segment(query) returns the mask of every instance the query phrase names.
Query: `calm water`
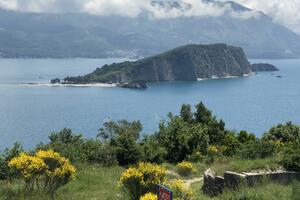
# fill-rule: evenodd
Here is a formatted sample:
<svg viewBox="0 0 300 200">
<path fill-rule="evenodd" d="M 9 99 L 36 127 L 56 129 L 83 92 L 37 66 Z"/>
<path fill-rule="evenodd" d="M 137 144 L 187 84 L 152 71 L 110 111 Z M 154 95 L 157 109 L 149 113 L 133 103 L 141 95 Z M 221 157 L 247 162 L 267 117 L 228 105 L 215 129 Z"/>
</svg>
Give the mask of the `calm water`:
<svg viewBox="0 0 300 200">
<path fill-rule="evenodd" d="M 195 104 L 201 100 L 220 118 L 224 119 L 228 128 L 239 130 L 247 130 L 255 133 L 259 136 L 274 124 L 290 120 L 300 124 L 300 60 L 271 60 L 265 61 L 274 64 L 282 71 L 278 72 L 261 73 L 256 76 L 246 78 L 213 80 L 196 82 L 179 82 L 150 84 L 150 88 L 146 90 L 137 90 L 114 88 L 87 87 L 83 88 L 67 87 L 30 86 L 14 83 L 26 83 L 30 82 L 47 83 L 51 78 L 58 77 L 62 78 L 68 75 L 78 75 L 87 73 L 104 64 L 121 61 L 123 59 L 68 59 L 64 60 L 46 59 L 29 59 L 25 60 L 5 59 L 0 61 L 0 149 L 9 146 L 16 141 L 20 141 L 28 148 L 32 147 L 41 141 L 46 141 L 50 132 L 60 130 L 65 127 L 72 128 L 76 133 L 81 133 L 85 136 L 94 138 L 103 122 L 109 118 L 116 120 L 125 118 L 131 120 L 141 120 L 144 126 L 144 134 L 157 130 L 158 121 L 165 118 L 169 111 L 178 113 L 180 105 L 184 103 Z M 276 78 L 279 74 L 283 78 Z M 255 61 L 251 62 L 262 62 L 262 60 Z"/>
</svg>

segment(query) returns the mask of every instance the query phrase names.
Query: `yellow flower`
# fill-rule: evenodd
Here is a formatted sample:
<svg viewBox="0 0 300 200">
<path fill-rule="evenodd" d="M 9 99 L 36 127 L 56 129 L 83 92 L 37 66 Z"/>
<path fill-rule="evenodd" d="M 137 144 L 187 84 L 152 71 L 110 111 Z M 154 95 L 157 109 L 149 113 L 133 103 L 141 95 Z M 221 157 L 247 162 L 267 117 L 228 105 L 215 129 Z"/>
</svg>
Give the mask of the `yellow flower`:
<svg viewBox="0 0 300 200">
<path fill-rule="evenodd" d="M 74 177 L 75 171 L 76 173 L 76 168 L 71 164 L 69 160 L 61 156 L 60 155 L 60 154 L 51 150 L 43 151 L 45 150 L 40 150 L 36 153 L 36 157 L 41 159 L 46 163 L 47 167 L 47 168 L 46 172 L 48 176 L 53 177 L 58 177 L 67 176 Z"/>
<path fill-rule="evenodd" d="M 140 196 L 140 200 L 157 200 L 157 195 L 156 195 L 152 193 L 147 193 L 141 197 Z"/>
<path fill-rule="evenodd" d="M 219 152 L 218 148 L 214 145 L 210 145 L 208 148 L 208 152 L 211 153 L 218 153 Z"/>
<path fill-rule="evenodd" d="M 8 164 L 8 165 L 10 168 L 14 168 L 19 171 L 22 176 L 26 179 L 42 173 L 43 171 L 47 169 L 47 167 L 43 160 L 34 156 L 24 153 L 21 153 L 20 155 L 12 159 Z"/>
<path fill-rule="evenodd" d="M 186 187 L 186 186 L 183 180 L 177 179 L 174 180 L 170 182 L 165 183 L 165 185 L 173 191 L 173 194 L 174 200 L 178 199 L 179 200 L 191 200 L 192 196 L 192 190 Z"/>
<path fill-rule="evenodd" d="M 194 171 L 195 171 L 193 164 L 189 162 L 184 161 L 182 162 L 177 164 L 177 168 L 178 172 L 181 176 L 188 176 Z"/>
<path fill-rule="evenodd" d="M 149 163 L 140 163 L 135 167 L 131 167 L 124 171 L 120 177 L 119 186 L 121 186 L 128 190 L 128 191 L 132 196 L 133 198 L 140 197 L 139 195 L 144 193 L 145 192 L 150 192 L 154 190 L 156 185 L 161 183 L 164 181 L 166 173 L 166 169 L 158 165 Z"/>
</svg>

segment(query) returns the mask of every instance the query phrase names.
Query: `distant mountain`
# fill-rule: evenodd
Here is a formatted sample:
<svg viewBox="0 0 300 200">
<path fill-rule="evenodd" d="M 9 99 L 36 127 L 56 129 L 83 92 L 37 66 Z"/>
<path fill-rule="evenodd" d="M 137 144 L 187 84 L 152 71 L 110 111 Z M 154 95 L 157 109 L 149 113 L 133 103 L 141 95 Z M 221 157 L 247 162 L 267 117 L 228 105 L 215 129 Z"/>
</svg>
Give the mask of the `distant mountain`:
<svg viewBox="0 0 300 200">
<path fill-rule="evenodd" d="M 239 77 L 251 74 L 251 67 L 242 49 L 237 47 L 230 46 L 223 44 L 216 44 L 212 45 L 186 45 L 166 52 L 158 55 L 133 62 L 124 62 L 116 64 L 106 65 L 85 76 L 73 77 L 69 77 L 65 78 L 63 83 L 68 84 L 111 83 L 121 86 L 125 84 L 128 88 L 130 84 L 131 86 L 136 87 L 135 83 L 167 81 L 194 81 L 198 79 L 208 79 L 216 77 L 220 78 L 224 77 L 237 76 Z"/>
<path fill-rule="evenodd" d="M 296 58 L 300 57 L 300 36 L 288 29 L 280 25 L 273 23 L 270 17 L 262 13 L 258 13 L 260 17 L 244 18 L 233 16 L 229 11 L 220 16 L 179 17 L 159 19 L 151 17 L 147 11 L 143 12 L 137 17 L 111 16 L 96 16 L 85 14 L 49 14 L 27 13 L 0 10 L 0 57 L 122 57 L 144 57 L 154 55 L 160 52 L 183 45 L 193 43 L 203 44 L 220 43 L 225 43 L 242 47 L 249 58 Z M 182 12 L 189 11 L 193 6 L 178 0 L 157 0 L 152 2 L 153 8 L 172 9 L 177 9 Z M 247 15 L 252 10 L 232 1 L 225 2 L 213 0 L 203 0 L 205 2 L 226 8 L 230 7 L 236 14 Z"/>
</svg>

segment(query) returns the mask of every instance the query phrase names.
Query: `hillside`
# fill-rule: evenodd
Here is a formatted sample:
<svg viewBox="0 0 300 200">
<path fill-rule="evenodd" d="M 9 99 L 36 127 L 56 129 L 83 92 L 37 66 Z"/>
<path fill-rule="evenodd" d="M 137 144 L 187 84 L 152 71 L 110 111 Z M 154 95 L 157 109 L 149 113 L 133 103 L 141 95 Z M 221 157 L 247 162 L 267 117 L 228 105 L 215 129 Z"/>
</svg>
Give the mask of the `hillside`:
<svg viewBox="0 0 300 200">
<path fill-rule="evenodd" d="M 171 81 L 193 81 L 199 79 L 207 79 L 215 77 L 242 76 L 249 74 L 251 71 L 250 65 L 242 49 L 237 47 L 230 46 L 223 44 L 214 44 L 212 45 L 186 45 L 158 55 L 133 62 L 128 62 L 128 61 L 116 64 L 106 65 L 101 68 L 96 69 L 93 73 L 84 76 L 74 77 L 68 77 L 64 79 L 64 83 L 76 84 L 97 83 L 113 83 L 120 84 L 128 82 L 137 82 L 141 81 L 148 82 Z"/>
<path fill-rule="evenodd" d="M 75 57 L 86 57 L 90 58 L 97 57 L 132 57 L 136 58 L 149 56 L 183 45 L 193 43 L 201 44 L 222 43 L 243 47 L 248 58 L 298 58 L 300 55 L 300 36 L 288 29 L 280 25 L 273 23 L 272 19 L 263 13 L 258 13 L 259 17 L 255 17 L 245 18 L 233 16 L 232 13 L 225 13 L 220 16 L 185 16 L 173 18 L 164 18 L 160 19 L 149 17 L 150 14 L 146 11 L 137 17 L 113 16 L 96 16 L 82 13 L 54 14 L 28 13 L 0 10 L 0 57 L 11 58 L 31 57 L 36 58 L 52 57 L 56 58 Z M 243 16 L 248 14 L 251 10 L 241 5 L 231 1 L 225 2 L 206 0 L 206 2 L 213 3 L 222 8 L 231 7 L 235 14 Z M 153 1 L 151 5 L 158 9 L 174 9 L 190 11 L 192 5 L 182 5 L 173 1 Z"/>
</svg>

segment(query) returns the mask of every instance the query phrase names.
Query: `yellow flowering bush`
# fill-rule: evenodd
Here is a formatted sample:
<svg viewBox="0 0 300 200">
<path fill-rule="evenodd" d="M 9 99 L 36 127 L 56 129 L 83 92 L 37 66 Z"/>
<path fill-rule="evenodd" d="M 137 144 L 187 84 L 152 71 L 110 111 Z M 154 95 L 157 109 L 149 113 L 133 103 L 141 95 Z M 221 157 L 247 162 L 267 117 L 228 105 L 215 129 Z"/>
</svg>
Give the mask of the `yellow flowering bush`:
<svg viewBox="0 0 300 200">
<path fill-rule="evenodd" d="M 210 145 L 208 148 L 208 153 L 213 154 L 217 154 L 219 152 L 218 148 L 214 145 Z"/>
<path fill-rule="evenodd" d="M 182 162 L 177 164 L 177 169 L 178 173 L 182 176 L 190 176 L 194 170 L 194 168 L 193 164 L 189 162 L 184 161 Z"/>
<path fill-rule="evenodd" d="M 39 181 L 44 181 L 44 185 L 46 190 L 53 192 L 63 185 L 67 183 L 74 175 L 76 171 L 75 167 L 69 162 L 69 160 L 63 157 L 58 153 L 51 150 L 46 151 L 40 150 L 34 156 L 24 153 L 22 153 L 18 156 L 12 159 L 8 164 L 9 168 L 16 170 L 25 181 L 25 186 L 27 190 L 33 190 L 35 183 L 37 186 Z"/>
<path fill-rule="evenodd" d="M 60 155 L 60 154 L 51 150 L 45 151 L 41 150 L 36 153 L 36 157 L 41 159 L 47 164 L 47 168 L 46 172 L 48 176 L 53 177 L 61 177 L 63 176 L 74 177 L 74 175 L 76 171 L 75 167 L 71 164 L 69 160 L 61 156 Z"/>
<path fill-rule="evenodd" d="M 120 186 L 124 188 L 131 196 L 133 200 L 138 199 L 143 195 L 148 192 L 154 192 L 156 188 L 155 189 L 156 185 L 161 183 L 165 180 L 166 170 L 166 169 L 156 164 L 146 163 L 140 163 L 135 167 L 131 167 L 124 171 L 121 176 L 120 181 Z"/>
<path fill-rule="evenodd" d="M 183 180 L 177 179 L 176 179 L 166 183 L 164 184 L 173 191 L 173 196 L 174 200 L 191 200 L 192 198 L 192 190 L 188 188 L 185 184 Z"/>
<path fill-rule="evenodd" d="M 140 200 L 157 200 L 157 195 L 156 195 L 152 193 L 147 193 L 141 197 Z"/>
<path fill-rule="evenodd" d="M 20 175 L 26 179 L 29 179 L 35 176 L 43 173 L 46 169 L 46 165 L 43 161 L 43 160 L 34 156 L 29 155 L 25 153 L 21 153 L 18 157 L 13 158 L 8 164 L 9 167 L 16 170 L 20 173 Z"/>
</svg>

